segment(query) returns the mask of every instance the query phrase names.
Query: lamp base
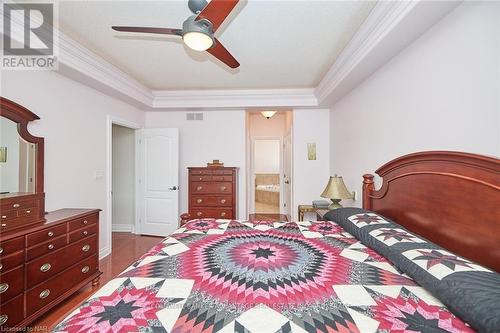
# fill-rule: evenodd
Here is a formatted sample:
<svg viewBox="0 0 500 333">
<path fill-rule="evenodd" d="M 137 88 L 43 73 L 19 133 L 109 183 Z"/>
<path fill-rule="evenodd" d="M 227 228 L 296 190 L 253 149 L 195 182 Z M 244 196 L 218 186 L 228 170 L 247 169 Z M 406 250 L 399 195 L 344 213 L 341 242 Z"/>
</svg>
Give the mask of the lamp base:
<svg viewBox="0 0 500 333">
<path fill-rule="evenodd" d="M 340 204 L 341 199 L 331 199 L 332 203 L 331 203 L 328 208 L 329 210 L 333 210 L 344 207 Z"/>
</svg>

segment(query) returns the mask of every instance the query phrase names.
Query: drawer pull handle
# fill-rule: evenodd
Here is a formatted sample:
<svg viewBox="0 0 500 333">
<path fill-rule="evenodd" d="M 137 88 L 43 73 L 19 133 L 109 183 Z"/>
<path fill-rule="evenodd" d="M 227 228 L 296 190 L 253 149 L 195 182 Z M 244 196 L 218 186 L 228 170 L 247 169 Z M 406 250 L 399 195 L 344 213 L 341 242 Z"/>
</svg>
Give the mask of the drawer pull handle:
<svg viewBox="0 0 500 333">
<path fill-rule="evenodd" d="M 0 315 L 0 325 L 4 325 L 8 320 L 8 315 Z"/>
<path fill-rule="evenodd" d="M 40 267 L 40 271 L 45 272 L 49 271 L 51 268 L 51 264 L 47 263 L 45 264 L 44 264 Z"/>
<path fill-rule="evenodd" d="M 2 249 L 4 248 L 0 247 L 0 254 L 2 254 L 4 250 Z"/>
<path fill-rule="evenodd" d="M 226 203 L 226 199 L 222 199 L 220 202 L 223 204 Z"/>
<path fill-rule="evenodd" d="M 0 286 L 0 294 L 1 294 L 8 290 L 9 288 L 9 284 L 7 283 L 1 283 Z"/>
<path fill-rule="evenodd" d="M 90 245 L 87 244 L 83 246 L 82 249 L 83 252 L 88 252 L 90 249 Z"/>
<path fill-rule="evenodd" d="M 201 216 L 204 214 L 201 212 L 197 212 L 197 216 Z"/>
<path fill-rule="evenodd" d="M 0 263 L 0 272 L 3 268 L 3 264 Z"/>
<path fill-rule="evenodd" d="M 54 249 L 54 245 L 53 244 L 49 244 L 48 247 L 49 251 L 50 250 Z"/>
<path fill-rule="evenodd" d="M 223 191 L 225 191 L 227 188 L 228 187 L 222 186 L 221 189 Z"/>
<path fill-rule="evenodd" d="M 13 208 L 19 208 L 20 206 L 20 204 L 13 204 Z"/>
<path fill-rule="evenodd" d="M 88 222 L 87 220 L 83 220 L 83 224 L 85 225 L 89 223 Z"/>
<path fill-rule="evenodd" d="M 202 203 L 203 201 L 203 199 L 197 199 L 197 203 Z"/>
<path fill-rule="evenodd" d="M 2 222 L 1 227 L 5 227 L 8 225 L 5 223 L 3 223 Z"/>
<path fill-rule="evenodd" d="M 221 218 L 222 217 L 226 216 L 226 212 L 221 212 L 220 216 L 221 214 Z"/>
<path fill-rule="evenodd" d="M 31 213 L 31 210 L 26 210 L 26 213 L 29 214 Z"/>
<path fill-rule="evenodd" d="M 201 177 L 198 179 L 201 181 L 204 179 Z"/>
<path fill-rule="evenodd" d="M 88 273 L 90 269 L 89 266 L 84 266 L 81 271 L 83 274 Z"/>
<path fill-rule="evenodd" d="M 8 217 L 6 215 L 2 215 L 2 219 L 6 219 Z"/>
<path fill-rule="evenodd" d="M 199 191 L 203 189 L 203 187 L 201 186 L 197 186 L 196 190 L 197 189 Z"/>
<path fill-rule="evenodd" d="M 55 234 L 51 231 L 50 231 L 46 234 L 50 237 L 51 237 Z"/>
<path fill-rule="evenodd" d="M 87 232 L 86 230 L 82 232 L 84 236 L 88 235 L 88 230 Z"/>
<path fill-rule="evenodd" d="M 47 298 L 50 294 L 50 290 L 48 289 L 46 289 L 42 291 L 39 295 L 40 298 L 43 299 Z"/>
</svg>

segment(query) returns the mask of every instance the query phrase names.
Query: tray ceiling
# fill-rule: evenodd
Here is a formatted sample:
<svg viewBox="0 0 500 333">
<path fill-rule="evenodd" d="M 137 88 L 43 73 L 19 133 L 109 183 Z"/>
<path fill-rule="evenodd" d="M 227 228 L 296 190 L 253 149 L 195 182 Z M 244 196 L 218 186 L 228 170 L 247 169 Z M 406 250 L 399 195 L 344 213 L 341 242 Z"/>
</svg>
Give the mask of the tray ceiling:
<svg viewBox="0 0 500 333">
<path fill-rule="evenodd" d="M 209 54 L 195 52 L 184 46 L 180 38 L 154 35 L 139 35 L 131 33 L 119 33 L 110 29 L 111 25 L 134 25 L 178 28 L 191 13 L 187 6 L 187 1 L 67 1 L 59 3 L 59 13 L 60 29 L 78 42 L 153 90 L 228 89 L 256 89 L 311 88 L 316 86 L 373 8 L 374 2 L 354 1 L 241 1 L 216 35 L 225 46 L 241 62 L 241 67 L 235 70 L 228 69 Z"/>
</svg>

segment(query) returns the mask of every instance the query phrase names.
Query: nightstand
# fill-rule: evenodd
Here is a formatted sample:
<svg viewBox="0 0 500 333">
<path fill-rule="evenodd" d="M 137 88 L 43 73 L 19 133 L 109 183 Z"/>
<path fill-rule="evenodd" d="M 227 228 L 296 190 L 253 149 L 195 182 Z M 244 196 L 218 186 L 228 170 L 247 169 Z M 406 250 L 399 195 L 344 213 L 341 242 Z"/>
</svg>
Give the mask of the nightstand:
<svg viewBox="0 0 500 333">
<path fill-rule="evenodd" d="M 303 220 L 305 213 L 310 212 L 314 212 L 318 215 L 318 220 L 323 220 L 323 216 L 330 210 L 326 209 L 320 208 L 315 208 L 311 205 L 299 205 L 298 208 L 298 221 L 303 221 Z"/>
</svg>

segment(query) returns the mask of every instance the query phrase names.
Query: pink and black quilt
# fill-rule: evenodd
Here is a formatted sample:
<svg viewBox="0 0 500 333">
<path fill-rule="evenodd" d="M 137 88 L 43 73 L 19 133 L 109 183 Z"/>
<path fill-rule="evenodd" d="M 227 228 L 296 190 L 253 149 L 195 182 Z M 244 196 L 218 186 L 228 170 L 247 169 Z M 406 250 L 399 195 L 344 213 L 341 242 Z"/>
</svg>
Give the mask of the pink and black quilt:
<svg viewBox="0 0 500 333">
<path fill-rule="evenodd" d="M 299 222 L 239 221 L 203 219 L 191 221 L 158 244 L 117 277 L 106 284 L 56 327 L 56 332 L 272 332 L 474 332 L 470 326 L 450 312 L 442 303 L 382 256 L 361 242 L 334 222 Z M 382 238 L 400 240 L 408 236 L 388 232 Z"/>
</svg>

